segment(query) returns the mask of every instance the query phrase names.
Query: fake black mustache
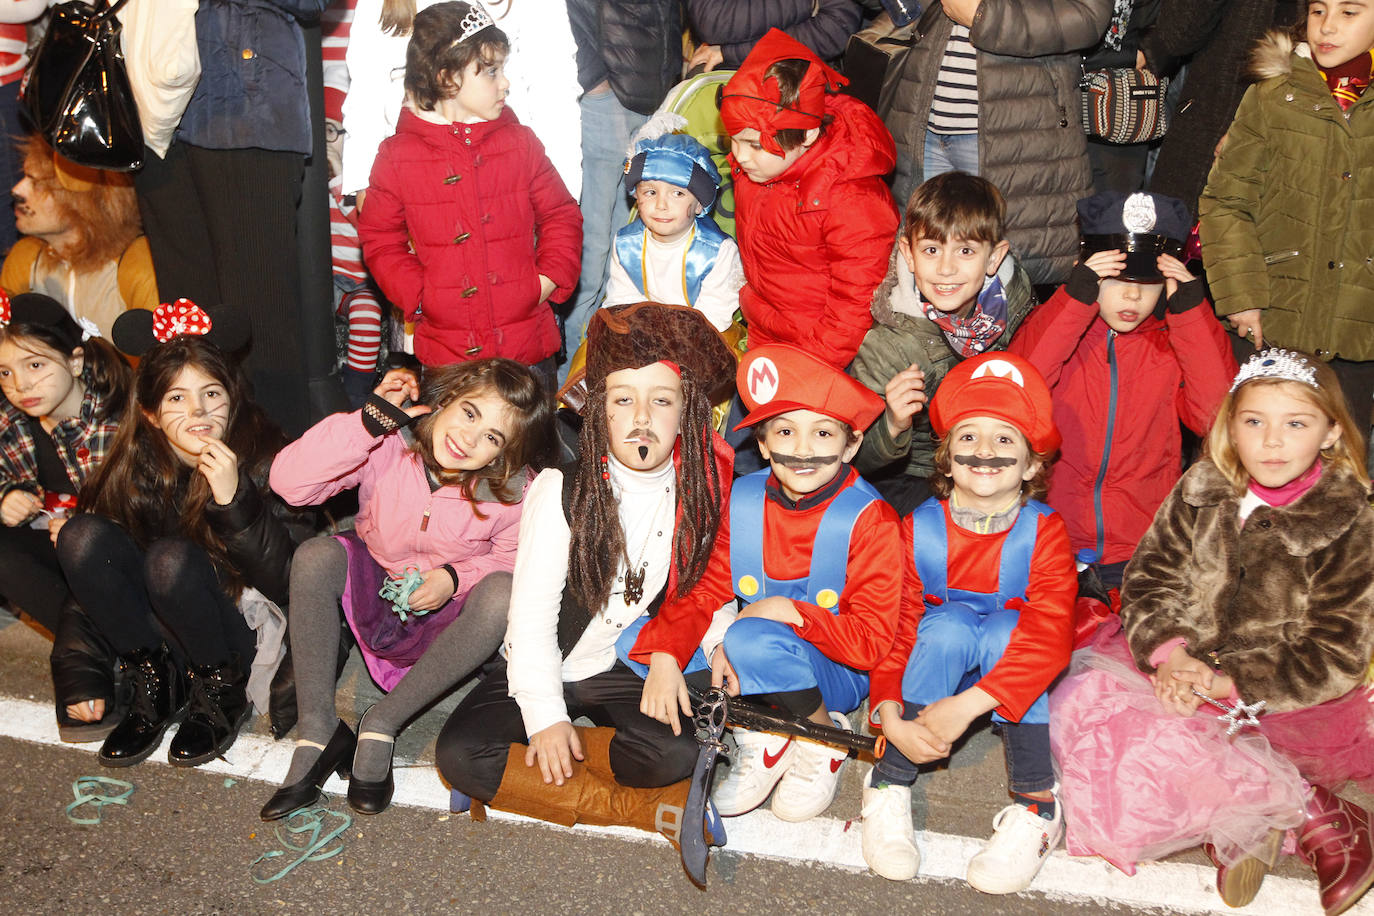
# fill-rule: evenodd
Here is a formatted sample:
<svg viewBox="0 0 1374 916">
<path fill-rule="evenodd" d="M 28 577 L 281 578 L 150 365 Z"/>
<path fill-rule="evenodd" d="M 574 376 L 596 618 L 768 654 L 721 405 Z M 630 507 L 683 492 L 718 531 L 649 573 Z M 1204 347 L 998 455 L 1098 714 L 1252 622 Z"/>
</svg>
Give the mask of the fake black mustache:
<svg viewBox="0 0 1374 916">
<path fill-rule="evenodd" d="M 631 431 L 626 437 L 626 441 L 642 438 L 654 443 L 658 443 L 659 439 L 653 431 L 646 428 L 638 428 Z M 649 450 L 647 446 L 640 444 L 637 450 L 641 461 L 646 460 L 648 456 Z"/>
<path fill-rule="evenodd" d="M 996 468 L 1009 467 L 1016 464 L 1017 459 L 1010 457 L 981 458 L 974 456 L 954 456 L 953 460 L 967 467 L 974 468 Z"/>
<path fill-rule="evenodd" d="M 770 461 L 774 461 L 793 470 L 808 469 L 817 469 L 837 463 L 841 457 L 837 455 L 802 458 L 777 452 L 770 452 Z"/>
</svg>

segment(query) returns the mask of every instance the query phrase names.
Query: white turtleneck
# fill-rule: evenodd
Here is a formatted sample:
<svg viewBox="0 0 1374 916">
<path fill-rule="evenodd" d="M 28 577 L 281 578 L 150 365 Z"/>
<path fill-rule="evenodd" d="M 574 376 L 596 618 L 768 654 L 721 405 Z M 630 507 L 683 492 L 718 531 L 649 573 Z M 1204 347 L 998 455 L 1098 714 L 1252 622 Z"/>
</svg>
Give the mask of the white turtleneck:
<svg viewBox="0 0 1374 916">
<path fill-rule="evenodd" d="M 629 606 L 623 598 L 625 565 L 622 557 L 607 605 L 596 615 L 566 659 L 561 659 L 557 641 L 557 623 L 568 570 L 571 534 L 562 509 L 563 474 L 554 468 L 540 472 L 526 493 L 522 513 L 507 632 L 502 649 L 508 663 L 509 691 L 520 707 L 528 736 L 561 721 L 570 721 L 564 700 L 563 682 L 575 682 L 609 670 L 615 664 L 615 641 L 624 629 L 639 618 L 666 583 L 670 564 L 675 506 L 675 470 L 671 461 L 655 472 L 634 471 L 609 457 L 611 487 L 619 501 L 619 515 L 631 564 L 645 569 L 642 598 Z"/>
</svg>

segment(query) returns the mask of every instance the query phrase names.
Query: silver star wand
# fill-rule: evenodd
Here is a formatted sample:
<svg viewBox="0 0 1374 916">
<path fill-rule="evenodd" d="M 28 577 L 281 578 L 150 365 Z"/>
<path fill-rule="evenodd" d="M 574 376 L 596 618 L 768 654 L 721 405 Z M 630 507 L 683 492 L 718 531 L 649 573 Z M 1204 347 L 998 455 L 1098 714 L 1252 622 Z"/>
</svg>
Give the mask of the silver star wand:
<svg viewBox="0 0 1374 916">
<path fill-rule="evenodd" d="M 1230 723 L 1226 732 L 1227 737 L 1231 737 L 1244 727 L 1251 726 L 1258 728 L 1260 724 L 1258 716 L 1266 707 L 1266 701 L 1261 700 L 1253 704 L 1247 704 L 1240 698 L 1234 707 L 1208 696 L 1193 688 L 1192 692 L 1205 702 L 1223 711 L 1223 714 L 1216 716 L 1218 721 Z"/>
</svg>

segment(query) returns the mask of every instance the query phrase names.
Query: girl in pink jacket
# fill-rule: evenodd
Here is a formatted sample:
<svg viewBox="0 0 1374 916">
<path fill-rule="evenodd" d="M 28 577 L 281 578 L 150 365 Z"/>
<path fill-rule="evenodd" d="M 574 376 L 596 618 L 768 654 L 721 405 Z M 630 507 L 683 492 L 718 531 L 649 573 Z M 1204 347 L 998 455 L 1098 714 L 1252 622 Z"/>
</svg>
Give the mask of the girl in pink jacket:
<svg viewBox="0 0 1374 916">
<path fill-rule="evenodd" d="M 284 782 L 261 812 L 264 820 L 276 819 L 312 802 L 331 771 L 351 778 L 347 801 L 359 813 L 376 814 L 388 807 L 393 791 L 391 760 L 394 737 L 410 718 L 477 668 L 497 648 L 505 629 L 523 493 L 551 438 L 552 408 L 540 383 L 527 367 L 508 359 L 484 359 L 429 373 L 423 397 L 414 376 L 406 369 L 389 372 L 360 411 L 329 416 L 277 455 L 271 470 L 271 487 L 290 504 L 319 504 L 347 488 L 358 487 L 359 506 L 354 531 L 317 537 L 303 544 L 292 561 L 290 626 L 299 711 L 297 746 Z M 389 694 L 364 714 L 357 735 L 336 716 L 334 698 L 341 612 L 356 639 L 371 676 Z"/>
</svg>

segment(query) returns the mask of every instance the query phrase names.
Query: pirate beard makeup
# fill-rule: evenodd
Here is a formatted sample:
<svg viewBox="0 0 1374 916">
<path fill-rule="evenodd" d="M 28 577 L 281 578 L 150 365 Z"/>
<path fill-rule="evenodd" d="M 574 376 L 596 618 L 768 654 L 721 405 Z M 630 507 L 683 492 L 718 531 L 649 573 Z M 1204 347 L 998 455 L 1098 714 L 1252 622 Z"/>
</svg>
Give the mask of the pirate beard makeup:
<svg viewBox="0 0 1374 916">
<path fill-rule="evenodd" d="M 609 450 L 622 465 L 637 471 L 653 471 L 671 461 L 680 426 L 683 403 L 681 377 L 664 363 L 656 363 L 642 368 L 618 370 L 607 375 L 606 383 L 606 418 Z"/>
</svg>

